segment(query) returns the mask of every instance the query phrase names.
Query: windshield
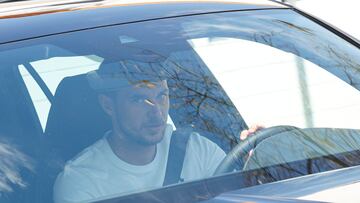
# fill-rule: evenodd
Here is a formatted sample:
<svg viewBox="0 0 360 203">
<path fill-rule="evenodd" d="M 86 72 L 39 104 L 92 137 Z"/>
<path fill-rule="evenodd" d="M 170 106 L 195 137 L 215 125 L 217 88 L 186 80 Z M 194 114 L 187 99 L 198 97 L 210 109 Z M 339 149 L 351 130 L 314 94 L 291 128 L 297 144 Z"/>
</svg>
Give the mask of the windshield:
<svg viewBox="0 0 360 203">
<path fill-rule="evenodd" d="M 87 202 L 125 196 L 178 185 L 186 191 L 187 184 L 207 183 L 201 181 L 214 177 L 218 180 L 227 180 L 231 177 L 238 182 L 236 186 L 222 188 L 221 184 L 217 182 L 217 193 L 320 172 L 358 165 L 360 143 L 358 118 L 360 114 L 359 73 L 360 53 L 358 49 L 331 32 L 292 11 L 284 9 L 219 13 L 166 19 L 92 29 L 5 44 L 0 47 L 1 69 L 0 130 L 0 193 L 5 202 Z M 246 150 L 241 148 L 234 157 L 235 146 L 245 146 L 246 141 L 240 140 L 240 133 L 256 123 L 266 127 L 266 139 Z M 194 191 L 194 198 L 184 197 L 189 202 L 211 198 L 198 199 Z M 161 198 L 161 192 L 154 196 L 144 198 Z M 229 164 L 228 160 L 241 164 Z"/>
</svg>

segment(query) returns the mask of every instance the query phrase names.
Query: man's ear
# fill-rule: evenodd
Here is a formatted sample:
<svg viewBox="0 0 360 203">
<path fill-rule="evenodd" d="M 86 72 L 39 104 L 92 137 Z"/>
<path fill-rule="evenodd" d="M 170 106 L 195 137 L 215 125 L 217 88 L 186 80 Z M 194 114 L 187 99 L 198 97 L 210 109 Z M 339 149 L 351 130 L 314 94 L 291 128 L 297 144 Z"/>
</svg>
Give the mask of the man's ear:
<svg viewBox="0 0 360 203">
<path fill-rule="evenodd" d="M 113 116 L 114 114 L 115 109 L 114 106 L 114 102 L 112 98 L 110 96 L 102 94 L 100 94 L 99 93 L 98 98 L 100 105 L 104 111 L 104 112 L 110 116 Z"/>
</svg>

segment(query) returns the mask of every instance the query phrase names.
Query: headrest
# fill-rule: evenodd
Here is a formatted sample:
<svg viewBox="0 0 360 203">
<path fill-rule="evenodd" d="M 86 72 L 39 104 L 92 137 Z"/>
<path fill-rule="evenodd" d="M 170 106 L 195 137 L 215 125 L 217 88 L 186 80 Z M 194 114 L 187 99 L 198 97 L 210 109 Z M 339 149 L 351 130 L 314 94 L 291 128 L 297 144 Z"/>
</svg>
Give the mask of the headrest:
<svg viewBox="0 0 360 203">
<path fill-rule="evenodd" d="M 60 83 L 57 89 L 49 114 L 47 124 L 45 131 L 47 138 L 50 142 L 52 148 L 57 150 L 58 155 L 65 159 L 69 159 L 73 157 L 82 150 L 102 137 L 107 130 L 111 129 L 111 120 L 105 113 L 98 102 L 97 94 L 89 85 L 85 74 L 64 78 Z"/>
</svg>

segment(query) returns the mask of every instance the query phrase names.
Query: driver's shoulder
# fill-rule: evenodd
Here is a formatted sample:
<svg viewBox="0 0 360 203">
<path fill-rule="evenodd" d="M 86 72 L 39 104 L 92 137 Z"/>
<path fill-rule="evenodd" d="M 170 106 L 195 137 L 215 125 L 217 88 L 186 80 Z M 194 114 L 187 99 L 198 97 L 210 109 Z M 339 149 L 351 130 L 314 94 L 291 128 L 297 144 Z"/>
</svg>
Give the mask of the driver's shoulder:
<svg viewBox="0 0 360 203">
<path fill-rule="evenodd" d="M 101 148 L 106 147 L 106 139 L 103 138 L 86 148 L 72 159 L 67 162 L 64 167 L 62 173 L 58 174 L 57 178 L 55 182 L 55 188 L 60 188 L 63 190 L 64 187 L 75 188 L 82 186 L 87 185 L 91 183 L 92 178 L 97 178 L 106 177 L 106 172 L 107 172 L 106 168 L 107 164 L 101 162 L 105 162 L 104 156 L 106 156 L 101 152 Z"/>
<path fill-rule="evenodd" d="M 192 152 L 197 154 L 202 153 L 208 153 L 216 151 L 222 151 L 222 149 L 215 143 L 209 139 L 199 133 L 194 131 L 190 133 L 188 147 L 187 145 L 187 150 L 192 151 Z"/>
<path fill-rule="evenodd" d="M 91 165 L 94 165 L 94 162 L 100 162 L 104 160 L 104 151 L 105 151 L 107 147 L 107 143 L 106 138 L 101 138 L 101 139 L 97 141 L 83 150 L 70 160 L 66 163 L 64 170 L 71 168 L 71 169 L 78 168 L 87 168 Z M 99 163 L 95 164 L 99 166 Z"/>
</svg>

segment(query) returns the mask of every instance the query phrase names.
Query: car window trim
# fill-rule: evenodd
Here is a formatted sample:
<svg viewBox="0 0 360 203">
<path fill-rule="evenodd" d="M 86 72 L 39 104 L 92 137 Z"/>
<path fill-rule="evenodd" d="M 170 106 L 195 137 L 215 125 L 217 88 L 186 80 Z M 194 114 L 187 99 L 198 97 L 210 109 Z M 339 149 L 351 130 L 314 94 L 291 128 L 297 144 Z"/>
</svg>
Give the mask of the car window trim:
<svg viewBox="0 0 360 203">
<path fill-rule="evenodd" d="M 67 30 L 62 32 L 57 32 L 49 34 L 45 34 L 34 36 L 33 36 L 26 38 L 21 38 L 9 41 L 6 41 L 0 42 L 0 46 L 3 45 L 19 42 L 42 38 L 47 37 L 71 33 L 98 29 L 116 26 L 120 26 L 124 25 L 140 23 L 144 22 L 162 20 L 166 19 L 170 19 L 186 17 L 216 14 L 223 13 L 228 13 L 243 12 L 252 11 L 273 10 L 293 10 L 292 8 L 286 7 L 282 8 L 280 7 L 278 8 L 262 8 L 242 9 L 226 10 L 214 11 L 198 13 L 186 14 L 169 16 L 163 17 L 153 18 L 149 18 L 140 20 L 128 21 L 116 23 L 109 24 L 99 25 L 92 27 L 86 27 L 78 29 Z"/>
</svg>

